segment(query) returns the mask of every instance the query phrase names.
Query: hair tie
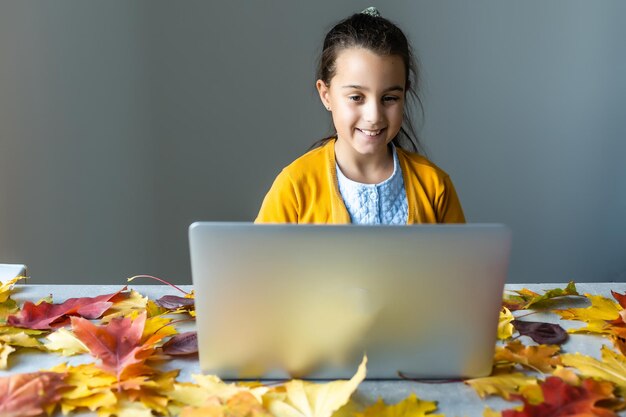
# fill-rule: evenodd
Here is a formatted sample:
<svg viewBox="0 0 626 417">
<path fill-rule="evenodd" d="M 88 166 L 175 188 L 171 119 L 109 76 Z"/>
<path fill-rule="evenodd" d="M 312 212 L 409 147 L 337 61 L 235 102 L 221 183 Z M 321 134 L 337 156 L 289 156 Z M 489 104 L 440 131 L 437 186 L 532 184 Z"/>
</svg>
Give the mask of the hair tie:
<svg viewBox="0 0 626 417">
<path fill-rule="evenodd" d="M 373 7 L 369 7 L 360 12 L 360 14 L 363 14 L 368 15 L 374 17 L 381 17 L 381 15 L 377 8 Z"/>
</svg>

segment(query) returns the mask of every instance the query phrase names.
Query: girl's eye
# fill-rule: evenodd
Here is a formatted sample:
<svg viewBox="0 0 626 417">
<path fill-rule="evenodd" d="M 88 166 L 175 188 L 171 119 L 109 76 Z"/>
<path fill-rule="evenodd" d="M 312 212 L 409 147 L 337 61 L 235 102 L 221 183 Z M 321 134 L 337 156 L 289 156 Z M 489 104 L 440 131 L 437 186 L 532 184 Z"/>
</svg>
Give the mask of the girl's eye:
<svg viewBox="0 0 626 417">
<path fill-rule="evenodd" d="M 384 97 L 383 98 L 383 102 L 395 102 L 399 100 L 399 98 L 395 96 L 386 96 Z"/>
<path fill-rule="evenodd" d="M 361 101 L 362 97 L 357 95 L 353 95 L 348 97 L 350 101 L 359 102 Z"/>
</svg>

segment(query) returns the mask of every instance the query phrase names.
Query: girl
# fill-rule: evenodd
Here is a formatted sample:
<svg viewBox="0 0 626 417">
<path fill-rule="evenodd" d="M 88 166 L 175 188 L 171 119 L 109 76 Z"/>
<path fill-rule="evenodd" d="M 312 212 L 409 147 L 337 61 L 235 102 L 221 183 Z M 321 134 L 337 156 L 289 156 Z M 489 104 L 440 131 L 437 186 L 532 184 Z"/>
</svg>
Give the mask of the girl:
<svg viewBox="0 0 626 417">
<path fill-rule="evenodd" d="M 326 35 L 318 70 L 316 86 L 322 103 L 331 114 L 336 134 L 317 142 L 310 151 L 282 170 L 263 201 L 256 223 L 345 223 L 368 224 L 465 223 L 463 211 L 449 176 L 431 162 L 418 154 L 419 143 L 412 131 L 410 119 L 405 111 L 405 102 L 408 94 L 416 98 L 417 71 L 408 41 L 400 29 L 388 20 L 381 17 L 376 9 L 369 8 L 338 23 Z"/>
</svg>

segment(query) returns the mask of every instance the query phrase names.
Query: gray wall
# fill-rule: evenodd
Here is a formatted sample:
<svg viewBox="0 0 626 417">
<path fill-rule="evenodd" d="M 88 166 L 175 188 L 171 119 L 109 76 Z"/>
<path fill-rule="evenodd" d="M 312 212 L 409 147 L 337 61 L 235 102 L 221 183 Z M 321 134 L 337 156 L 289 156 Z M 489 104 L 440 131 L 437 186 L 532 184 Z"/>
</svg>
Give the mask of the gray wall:
<svg viewBox="0 0 626 417">
<path fill-rule="evenodd" d="M 330 123 L 314 91 L 314 66 L 324 33 L 340 18 L 371 5 L 371 1 L 315 2 L 274 1 L 263 7 L 260 2 L 72 1 L 0 1 L 0 262 L 28 263 L 34 283 L 122 283 L 128 275 L 151 273 L 176 282 L 190 282 L 186 228 L 194 220 L 252 220 L 275 174 L 327 131 Z M 412 40 L 421 62 L 426 120 L 421 131 L 430 158 L 451 174 L 470 222 L 507 222 L 515 232 L 510 282 L 626 281 L 626 104 L 625 3 L 621 1 L 404 1 L 380 3 L 382 14 L 398 23 Z"/>
</svg>

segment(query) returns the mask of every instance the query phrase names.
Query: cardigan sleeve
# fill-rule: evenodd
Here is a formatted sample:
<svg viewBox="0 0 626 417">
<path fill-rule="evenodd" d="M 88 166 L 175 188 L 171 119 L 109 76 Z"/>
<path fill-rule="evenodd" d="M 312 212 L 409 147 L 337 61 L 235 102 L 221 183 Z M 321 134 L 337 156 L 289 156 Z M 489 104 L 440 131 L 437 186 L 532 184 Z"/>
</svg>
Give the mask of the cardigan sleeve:
<svg viewBox="0 0 626 417">
<path fill-rule="evenodd" d="M 275 179 L 270 189 L 263 200 L 260 210 L 254 223 L 298 223 L 299 215 L 299 204 L 295 186 L 289 174 L 284 169 Z"/>
<path fill-rule="evenodd" d="M 463 210 L 460 201 L 450 178 L 446 175 L 443 182 L 443 187 L 436 201 L 437 221 L 439 223 L 464 223 L 466 222 Z"/>
</svg>

